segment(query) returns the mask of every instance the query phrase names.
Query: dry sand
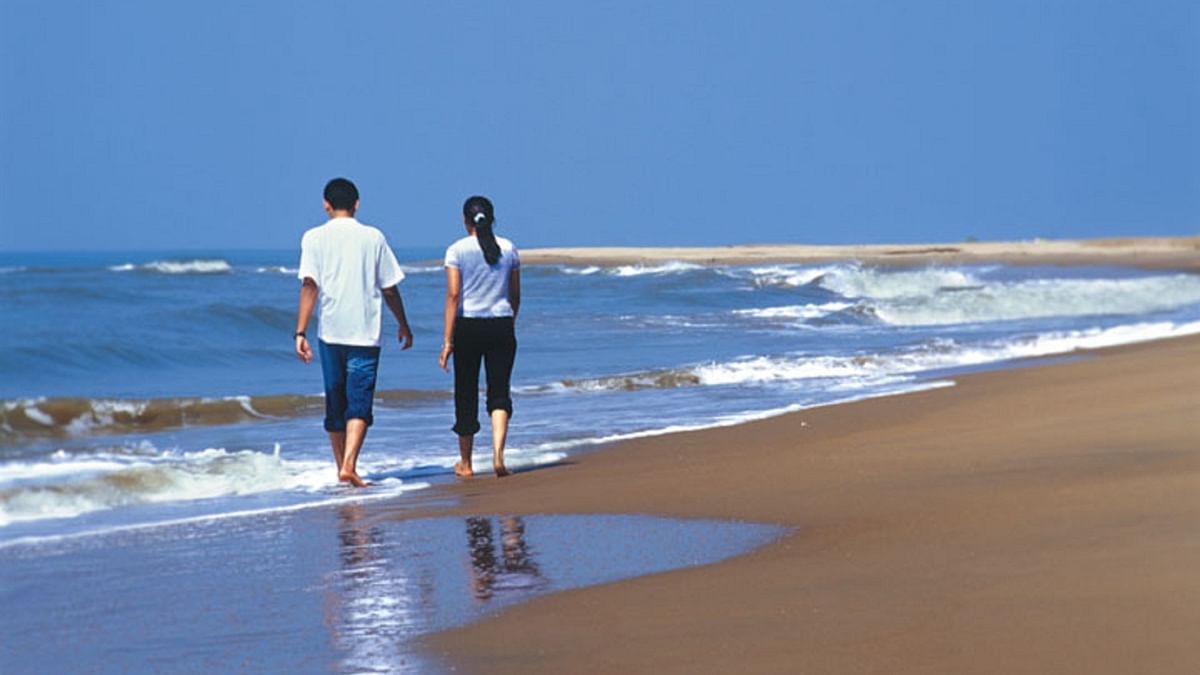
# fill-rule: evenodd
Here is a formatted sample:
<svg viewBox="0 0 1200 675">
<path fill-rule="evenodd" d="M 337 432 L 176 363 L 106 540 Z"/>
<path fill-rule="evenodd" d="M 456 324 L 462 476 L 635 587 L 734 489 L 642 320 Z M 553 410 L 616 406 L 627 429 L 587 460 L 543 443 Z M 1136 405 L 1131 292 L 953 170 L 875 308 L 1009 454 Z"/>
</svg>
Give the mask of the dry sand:
<svg viewBox="0 0 1200 675">
<path fill-rule="evenodd" d="M 1200 673 L 1200 338 L 1184 338 L 1090 354 L 1083 360 L 960 377 L 952 388 L 817 409 L 733 427 L 636 440 L 574 458 L 571 464 L 500 479 L 475 479 L 451 488 L 463 501 L 457 513 L 646 513 L 778 523 L 795 528 L 792 535 L 753 553 L 726 562 L 547 596 L 467 627 L 431 636 L 424 645 L 453 669 L 472 673 Z"/>
<path fill-rule="evenodd" d="M 997 262 L 1016 264 L 1100 264 L 1115 263 L 1174 269 L 1200 270 L 1200 237 L 1141 237 L 1135 238 L 1083 240 L 1042 240 L 1007 242 L 971 242 L 952 244 L 863 245 L 825 246 L 780 244 L 690 248 L 613 247 L 609 248 L 547 248 L 522 250 L 522 261 L 529 263 L 596 265 L 661 263 L 667 261 L 679 261 L 703 264 L 816 263 L 852 259 L 873 264 L 907 264 Z"/>
</svg>

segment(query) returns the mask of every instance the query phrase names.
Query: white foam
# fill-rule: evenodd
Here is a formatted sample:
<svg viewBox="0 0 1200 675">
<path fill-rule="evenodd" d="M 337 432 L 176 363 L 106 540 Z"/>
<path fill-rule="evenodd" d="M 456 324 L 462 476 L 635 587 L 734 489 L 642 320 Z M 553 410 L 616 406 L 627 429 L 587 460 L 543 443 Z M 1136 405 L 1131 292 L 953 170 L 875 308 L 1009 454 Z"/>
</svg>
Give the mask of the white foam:
<svg viewBox="0 0 1200 675">
<path fill-rule="evenodd" d="M 289 275 L 294 275 L 298 274 L 298 267 L 276 266 L 257 267 L 256 272 L 265 274 L 269 273 Z"/>
<path fill-rule="evenodd" d="M 565 384 L 527 388 L 528 393 L 542 393 L 566 390 L 582 392 L 603 392 L 633 388 L 667 388 L 681 386 L 779 386 L 820 379 L 832 380 L 822 386 L 837 390 L 853 390 L 902 382 L 922 372 L 997 363 L 1014 359 L 1052 355 L 1200 333 L 1200 321 L 1187 323 L 1154 322 L 1072 331 L 1051 332 L 978 343 L 961 344 L 952 340 L 938 339 L 917 346 L 890 352 L 843 355 L 820 355 L 796 354 L 773 356 L 748 356 L 721 362 L 712 362 L 666 371 L 653 371 L 587 379 Z"/>
<path fill-rule="evenodd" d="M 817 267 L 794 265 L 772 265 L 759 267 L 743 268 L 722 268 L 719 273 L 738 279 L 749 279 L 754 286 L 759 288 L 776 286 L 793 287 L 799 287 L 809 285 L 836 268 L 832 266 L 821 266 Z"/>
<path fill-rule="evenodd" d="M 680 261 L 669 261 L 661 264 L 649 266 L 643 265 L 626 265 L 604 270 L 606 274 L 621 277 L 631 277 L 647 275 L 659 275 L 674 274 L 703 269 L 702 265 L 687 263 Z"/>
<path fill-rule="evenodd" d="M 7 400 L 0 402 L 0 406 L 6 412 L 12 412 L 18 409 L 35 406 L 45 401 L 46 397 L 38 397 L 36 398 L 24 398 Z"/>
<path fill-rule="evenodd" d="M 912 297 L 889 296 L 875 304 L 874 314 L 887 324 L 903 326 L 944 325 L 1039 318 L 1108 315 L 1135 315 L 1174 310 L 1200 302 L 1200 276 L 1181 274 L 1125 279 L 1043 279 L 1010 283 L 997 283 L 951 292 L 933 292 Z"/>
<path fill-rule="evenodd" d="M 283 459 L 280 454 L 245 450 L 231 452 L 219 447 L 190 452 L 163 451 L 143 456 L 101 455 L 77 457 L 55 452 L 51 462 L 5 463 L 0 469 L 0 525 L 53 518 L 67 518 L 138 503 L 183 502 L 278 491 L 320 492 L 338 483 L 327 461 Z"/>
<path fill-rule="evenodd" d="M 222 400 L 237 402 L 244 412 L 253 417 L 264 419 L 279 419 L 279 418 L 262 413 L 253 407 L 251 397 L 246 395 L 239 395 L 237 396 L 226 397 Z M 212 399 L 202 399 L 202 401 L 206 402 Z"/>
<path fill-rule="evenodd" d="M 196 259 L 184 261 L 154 261 L 141 265 L 136 265 L 132 263 L 111 266 L 107 269 L 116 272 L 145 271 L 166 274 L 218 274 L 232 272 L 232 266 L 226 261 L 222 259 Z"/>
<path fill-rule="evenodd" d="M 146 401 L 94 400 L 90 402 L 90 412 L 84 412 L 67 424 L 64 429 L 69 435 L 83 435 L 94 429 L 111 427 L 115 425 L 115 415 L 123 414 L 135 417 L 142 415 L 150 403 Z M 29 416 L 29 409 L 26 409 L 26 415 Z"/>
<path fill-rule="evenodd" d="M 35 422 L 44 426 L 49 427 L 55 426 L 52 417 L 42 411 L 35 405 L 30 405 L 32 406 L 25 407 L 23 411 L 26 417 Z"/>
<path fill-rule="evenodd" d="M 851 301 L 886 324 L 903 326 L 946 325 L 1043 318 L 1106 315 L 1134 315 L 1173 310 L 1200 302 L 1200 275 L 1182 274 L 1146 276 L 1120 279 L 1054 278 L 1012 281 L 991 280 L 983 276 L 990 268 L 931 267 L 918 269 L 872 268 L 855 263 L 818 267 L 780 265 L 764 267 L 723 269 L 720 273 L 736 278 L 749 278 L 756 287 L 773 286 L 797 287 L 814 285 L 843 297 L 842 301 L 827 303 L 834 306 Z M 763 318 L 815 318 L 822 304 L 811 304 L 737 311 L 741 314 Z"/>
<path fill-rule="evenodd" d="M 440 265 L 415 266 L 405 265 L 401 264 L 400 269 L 406 274 L 419 274 L 438 273 L 444 271 L 444 266 Z"/>
<path fill-rule="evenodd" d="M 323 459 L 284 459 L 278 443 L 272 453 L 251 450 L 229 451 L 220 447 L 186 452 L 139 446 L 137 454 L 92 453 L 80 456 L 58 451 L 46 461 L 0 463 L 0 527 L 15 523 L 68 518 L 138 504 L 193 502 L 217 498 L 278 492 L 292 494 L 322 495 L 338 485 L 331 463 Z M 437 467 L 432 473 L 451 474 L 457 457 L 449 454 L 436 457 L 409 457 L 400 462 L 360 463 L 359 472 L 380 487 L 415 489 L 394 475 L 423 467 Z M 515 447 L 508 450 L 505 461 L 515 470 L 560 461 L 564 455 L 537 449 L 531 450 Z M 480 456 L 480 471 L 490 468 L 490 458 Z"/>
<path fill-rule="evenodd" d="M 639 264 L 610 267 L 592 266 L 581 267 L 561 265 L 554 268 L 567 275 L 588 276 L 600 274 L 619 277 L 633 277 L 651 275 L 662 275 L 682 273 L 702 269 L 706 266 L 680 261 L 667 261 L 656 265 L 647 265 Z"/>
<path fill-rule="evenodd" d="M 0 465 L 0 489 L 14 482 L 35 482 L 62 476 L 75 476 L 101 472 L 110 472 L 127 468 L 129 464 L 115 461 L 100 459 L 86 459 L 70 461 L 61 461 L 66 453 L 56 453 L 51 458 L 59 461 L 41 462 L 7 462 Z"/>
<path fill-rule="evenodd" d="M 343 497 L 336 497 L 279 506 L 217 513 L 145 523 L 139 523 L 57 535 L 23 537 L 0 542 L 0 548 L 52 544 L 98 536 L 217 522 L 226 520 L 276 515 L 323 507 L 357 503 L 366 503 L 394 498 L 402 493 L 429 488 L 429 483 L 402 483 L 393 480 L 384 482 L 385 491 L 380 491 L 377 486 L 370 489 L 369 493 L 354 491 Z M 7 524 L 0 520 L 0 525 Z"/>
<path fill-rule="evenodd" d="M 865 267 L 858 265 L 845 265 L 829 268 L 820 278 L 820 286 L 847 298 L 864 298 L 879 299 L 925 297 L 948 291 L 979 288 L 985 284 L 971 272 L 960 269 L 935 267 L 918 269 L 881 269 Z"/>
<path fill-rule="evenodd" d="M 595 266 L 581 267 L 560 266 L 556 268 L 563 273 L 571 275 L 576 275 L 587 276 L 596 274 L 602 271 L 602 268 Z"/>
<path fill-rule="evenodd" d="M 733 310 L 733 315 L 744 316 L 760 319 L 776 320 L 780 319 L 797 320 L 820 318 L 856 306 L 850 303 L 838 302 L 831 302 L 827 303 L 781 306 L 762 308 Z"/>
<path fill-rule="evenodd" d="M 233 269 L 226 260 L 215 259 L 209 260 L 199 259 L 188 261 L 155 261 L 143 266 L 149 270 L 169 274 L 187 274 L 196 273 L 200 274 L 223 273 L 229 272 Z"/>
</svg>

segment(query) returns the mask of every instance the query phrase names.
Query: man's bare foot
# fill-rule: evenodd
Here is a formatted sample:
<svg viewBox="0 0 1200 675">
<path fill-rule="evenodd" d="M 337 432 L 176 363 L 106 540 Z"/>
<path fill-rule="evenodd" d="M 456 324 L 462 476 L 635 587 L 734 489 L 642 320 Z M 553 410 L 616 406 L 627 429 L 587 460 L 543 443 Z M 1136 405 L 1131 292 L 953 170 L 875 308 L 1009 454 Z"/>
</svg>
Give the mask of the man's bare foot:
<svg viewBox="0 0 1200 675">
<path fill-rule="evenodd" d="M 367 487 L 369 484 L 366 482 L 354 472 L 348 471 L 339 471 L 339 480 L 342 482 L 347 482 L 357 488 Z"/>
<path fill-rule="evenodd" d="M 503 463 L 494 462 L 493 465 L 494 470 L 497 477 L 504 477 L 510 475 L 510 471 L 505 467 Z"/>
<path fill-rule="evenodd" d="M 465 478 L 472 477 L 474 474 L 472 467 L 459 460 L 454 466 L 454 471 L 455 475 L 461 478 Z"/>
</svg>

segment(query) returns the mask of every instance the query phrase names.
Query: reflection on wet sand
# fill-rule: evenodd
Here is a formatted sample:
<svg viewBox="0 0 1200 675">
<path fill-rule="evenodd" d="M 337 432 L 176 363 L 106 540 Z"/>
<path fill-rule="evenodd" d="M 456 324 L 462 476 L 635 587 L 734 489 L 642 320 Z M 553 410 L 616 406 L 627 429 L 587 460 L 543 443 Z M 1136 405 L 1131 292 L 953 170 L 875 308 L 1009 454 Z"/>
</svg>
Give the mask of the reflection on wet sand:
<svg viewBox="0 0 1200 675">
<path fill-rule="evenodd" d="M 427 628 L 425 605 L 432 580 L 410 575 L 420 570 L 394 562 L 391 547 L 385 540 L 383 528 L 367 523 L 361 505 L 347 505 L 339 508 L 338 553 L 342 566 L 332 587 L 333 594 L 326 613 L 335 646 L 343 653 L 336 670 L 344 672 L 417 672 L 419 668 L 405 648 L 406 640 Z"/>
<path fill-rule="evenodd" d="M 343 656 L 334 669 L 343 672 L 420 672 L 424 669 L 408 648 L 409 639 L 457 622 L 446 618 L 476 613 L 468 607 L 473 603 L 505 604 L 536 593 L 548 586 L 530 552 L 522 518 L 466 518 L 468 566 L 449 564 L 454 558 L 462 559 L 462 549 L 448 556 L 448 544 L 462 536 L 454 533 L 456 518 L 401 522 L 399 532 L 390 530 L 387 524 L 369 522 L 361 505 L 348 505 L 338 508 L 337 556 L 342 564 L 329 586 L 325 612 L 333 643 Z M 499 546 L 494 538 L 499 531 Z"/>
<path fill-rule="evenodd" d="M 553 591 L 585 586 L 716 561 L 754 548 L 780 536 L 785 530 L 772 526 L 710 521 L 691 521 L 631 515 L 479 516 L 465 518 L 391 519 L 355 504 L 337 509 L 336 539 L 330 537 L 323 549 L 330 558 L 318 564 L 337 567 L 325 579 L 325 620 L 336 657 L 331 669 L 337 672 L 425 673 L 437 668 L 414 650 L 414 638 L 484 617 L 497 609 Z"/>
<path fill-rule="evenodd" d="M 543 578 L 526 542 L 524 521 L 518 517 L 498 518 L 501 538 L 500 557 L 497 559 L 492 518 L 471 517 L 465 522 L 472 566 L 472 590 L 477 601 L 489 601 L 496 592 L 532 593 L 548 585 L 547 579 Z"/>
</svg>

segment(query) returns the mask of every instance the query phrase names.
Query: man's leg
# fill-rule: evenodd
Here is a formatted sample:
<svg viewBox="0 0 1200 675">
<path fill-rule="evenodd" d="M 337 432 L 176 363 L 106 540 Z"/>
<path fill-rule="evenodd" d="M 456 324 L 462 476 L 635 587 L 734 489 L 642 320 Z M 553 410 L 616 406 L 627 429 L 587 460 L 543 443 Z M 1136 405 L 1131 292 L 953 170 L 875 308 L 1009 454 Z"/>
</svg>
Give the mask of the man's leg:
<svg viewBox="0 0 1200 675">
<path fill-rule="evenodd" d="M 346 367 L 346 428 L 344 442 L 344 452 L 339 469 L 339 480 L 350 483 L 356 487 L 364 487 L 368 484 L 357 474 L 357 460 L 369 426 L 373 421 L 373 402 L 380 349 L 376 347 L 354 347 L 349 349 Z"/>
<path fill-rule="evenodd" d="M 347 435 L 345 431 L 332 431 L 328 433 L 337 469 L 340 474 L 342 468 L 345 451 Z"/>
<path fill-rule="evenodd" d="M 345 347 L 338 345 L 330 345 L 320 340 L 318 347 L 324 383 L 325 401 L 325 412 L 324 427 L 328 434 L 339 477 L 343 466 L 346 440 L 346 410 L 347 406 L 346 383 L 346 354 Z"/>
<path fill-rule="evenodd" d="M 343 461 L 339 465 L 339 480 L 350 483 L 356 487 L 363 487 L 367 485 L 358 475 L 356 471 L 357 459 L 367 432 L 367 423 L 365 419 L 354 418 L 347 420 L 347 429 L 342 438 L 344 445 Z"/>
</svg>

